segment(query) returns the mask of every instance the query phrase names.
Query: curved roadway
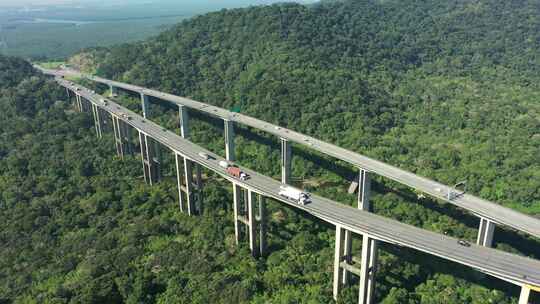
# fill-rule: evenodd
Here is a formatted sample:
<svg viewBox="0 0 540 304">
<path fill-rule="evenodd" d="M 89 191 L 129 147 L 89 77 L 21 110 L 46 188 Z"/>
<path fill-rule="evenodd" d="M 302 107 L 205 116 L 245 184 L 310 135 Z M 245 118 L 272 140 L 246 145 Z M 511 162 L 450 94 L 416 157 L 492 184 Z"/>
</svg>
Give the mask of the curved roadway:
<svg viewBox="0 0 540 304">
<path fill-rule="evenodd" d="M 525 284 L 535 286 L 540 286 L 540 261 L 472 244 L 469 248 L 459 244 L 457 239 L 425 230 L 348 206 L 317 196 L 313 196 L 313 202 L 304 206 L 293 203 L 282 197 L 278 194 L 281 183 L 271 178 L 248 169 L 242 168 L 252 176 L 245 182 L 232 177 L 218 164 L 223 158 L 194 144 L 127 109 L 109 100 L 106 105 L 100 101 L 103 97 L 79 86 L 73 86 L 70 82 L 57 77 L 58 83 L 69 89 L 80 88 L 79 95 L 116 116 L 139 131 L 146 134 L 177 153 L 192 160 L 217 173 L 234 183 L 268 197 L 302 210 L 334 225 L 340 225 L 346 229 L 359 234 L 367 234 L 376 239 L 386 242 L 408 247 L 449 260 L 472 267 L 486 273 L 519 285 Z M 212 161 L 199 157 L 198 152 L 204 152 L 215 157 Z M 123 114 L 128 115 L 130 119 L 125 118 Z"/>
<path fill-rule="evenodd" d="M 69 76 L 84 77 L 93 81 L 168 101 L 207 113 L 220 118 L 237 122 L 272 134 L 308 147 L 315 150 L 393 180 L 434 197 L 448 202 L 471 212 L 476 215 L 540 238 L 540 220 L 538 219 L 469 194 L 465 194 L 450 200 L 447 196 L 448 192 L 454 190 L 453 188 L 382 162 L 300 133 L 245 115 L 231 112 L 222 108 L 155 90 L 84 74 L 74 70 L 50 70 L 35 66 L 46 74 L 61 76 Z"/>
</svg>

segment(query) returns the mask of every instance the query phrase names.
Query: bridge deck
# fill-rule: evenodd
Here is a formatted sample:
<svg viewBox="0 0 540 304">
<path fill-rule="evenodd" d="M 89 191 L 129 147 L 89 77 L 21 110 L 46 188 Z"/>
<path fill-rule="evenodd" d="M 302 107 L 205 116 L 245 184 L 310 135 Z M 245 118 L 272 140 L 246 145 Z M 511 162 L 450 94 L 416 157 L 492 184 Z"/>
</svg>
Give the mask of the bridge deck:
<svg viewBox="0 0 540 304">
<path fill-rule="evenodd" d="M 540 238 L 540 220 L 538 219 L 469 194 L 463 195 L 451 200 L 447 199 L 447 194 L 452 188 L 435 181 L 417 175 L 399 168 L 317 139 L 246 115 L 231 112 L 219 107 L 208 105 L 204 103 L 162 92 L 133 85 L 84 74 L 74 70 L 50 70 L 39 68 L 45 73 L 58 76 L 63 75 L 84 77 L 99 83 L 113 86 L 154 97 L 201 111 L 223 119 L 228 119 L 269 133 L 296 143 L 301 144 L 327 155 L 331 156 L 398 182 L 469 211 L 476 215 Z"/>
<path fill-rule="evenodd" d="M 540 261 L 472 244 L 469 248 L 458 244 L 457 239 L 425 230 L 348 206 L 317 196 L 313 196 L 313 202 L 305 206 L 299 205 L 285 199 L 278 194 L 281 183 L 271 178 L 245 168 L 244 170 L 250 174 L 251 178 L 246 181 L 241 181 L 228 175 L 218 162 L 225 159 L 199 146 L 194 144 L 125 108 L 109 100 L 107 106 L 100 102 L 101 96 L 81 87 L 79 93 L 86 99 L 123 120 L 128 124 L 158 141 L 172 150 L 219 174 L 230 181 L 268 197 L 302 210 L 334 225 L 340 225 L 349 230 L 359 234 L 367 234 L 376 239 L 387 242 L 411 248 L 471 267 L 486 273 L 520 285 L 525 284 L 540 286 Z M 215 157 L 214 161 L 199 157 L 198 152 L 204 152 Z M 58 78 L 57 81 L 64 87 L 71 88 L 69 81 Z M 128 120 L 123 118 L 122 113 L 132 118 Z"/>
</svg>

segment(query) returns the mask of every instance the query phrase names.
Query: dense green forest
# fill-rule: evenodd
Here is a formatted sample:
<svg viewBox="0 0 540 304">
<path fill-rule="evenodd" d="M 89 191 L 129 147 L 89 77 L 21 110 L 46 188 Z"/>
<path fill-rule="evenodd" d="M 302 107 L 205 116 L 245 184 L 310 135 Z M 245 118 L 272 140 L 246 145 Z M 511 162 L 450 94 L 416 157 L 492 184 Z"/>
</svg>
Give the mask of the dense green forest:
<svg viewBox="0 0 540 304">
<path fill-rule="evenodd" d="M 466 179 L 470 192 L 532 215 L 540 214 L 540 56 L 540 3 L 536 1 L 330 1 L 313 6 L 286 4 L 216 12 L 190 19 L 146 42 L 85 51 L 72 61 L 103 76 L 160 89 L 246 113 L 300 131 L 450 184 Z M 244 246 L 234 246 L 230 185 L 205 171 L 205 214 L 189 218 L 178 211 L 172 157 L 165 152 L 165 180 L 152 188 L 143 183 L 140 160 L 132 156 L 123 161 L 114 156 L 114 144 L 110 133 L 100 140 L 95 137 L 90 115 L 73 112 L 63 92 L 50 81 L 34 74 L 25 62 L 0 56 L 1 73 L 11 80 L 1 83 L 0 144 L 0 243 L 9 245 L 0 247 L 0 303 L 331 303 L 334 228 L 270 201 L 269 256 L 254 260 Z M 517 288 L 462 266 L 387 243 L 381 246 L 375 298 L 381 303 L 516 303 Z M 392 182 L 375 177 L 373 197 L 374 212 L 416 226 L 474 241 L 479 220 L 449 205 L 426 198 Z M 354 176 L 355 168 L 294 145 L 293 174 L 296 185 L 347 204 L 354 204 L 354 196 L 346 193 L 348 180 Z M 279 176 L 279 144 L 277 139 L 246 128 L 237 128 L 237 156 L 240 163 L 275 177 Z M 218 153 L 224 153 L 220 121 L 192 113 L 192 140 Z M 540 241 L 497 227 L 495 241 L 498 249 L 540 258 Z M 176 108 L 152 99 L 152 119 L 178 132 Z M 357 286 L 355 282 L 341 293 L 340 303 L 356 303 Z M 140 112 L 138 97 L 123 93 L 117 101 Z M 105 92 L 106 88 L 95 86 L 96 91 Z"/>
</svg>

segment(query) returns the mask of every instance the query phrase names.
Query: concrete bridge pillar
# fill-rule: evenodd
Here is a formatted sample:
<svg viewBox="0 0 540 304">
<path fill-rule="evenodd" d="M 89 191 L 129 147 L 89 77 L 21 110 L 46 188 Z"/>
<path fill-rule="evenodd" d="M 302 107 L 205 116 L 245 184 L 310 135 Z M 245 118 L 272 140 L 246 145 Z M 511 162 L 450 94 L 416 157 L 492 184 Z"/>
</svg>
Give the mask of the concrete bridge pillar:
<svg viewBox="0 0 540 304">
<path fill-rule="evenodd" d="M 480 221 L 479 229 L 478 233 L 477 242 L 478 245 L 488 247 L 492 247 L 494 234 L 495 224 L 491 221 L 485 218 L 481 218 Z"/>
<path fill-rule="evenodd" d="M 242 231 L 244 227 L 250 250 L 254 257 L 263 256 L 266 254 L 266 248 L 267 244 L 266 239 L 266 208 L 264 198 L 251 190 L 245 189 L 233 182 L 233 207 L 234 215 L 235 237 L 238 246 L 243 236 Z M 244 196 L 242 192 L 246 194 Z"/>
<path fill-rule="evenodd" d="M 112 129 L 110 125 L 110 121 L 107 118 L 108 115 L 112 115 L 110 113 L 98 107 L 101 129 L 102 133 L 108 131 L 109 131 Z"/>
<path fill-rule="evenodd" d="M 110 97 L 116 97 L 118 94 L 118 88 L 112 85 L 109 85 L 110 89 Z"/>
<path fill-rule="evenodd" d="M 242 188 L 238 185 L 234 183 L 233 184 L 233 206 L 234 218 L 235 236 L 236 244 L 239 245 L 241 237 L 241 233 L 240 229 L 241 229 L 240 223 L 242 196 Z"/>
<path fill-rule="evenodd" d="M 193 169 L 194 163 L 188 159 L 179 154 L 175 153 L 177 173 L 178 182 L 179 202 L 180 211 L 189 213 L 187 215 L 194 215 L 196 211 L 195 201 L 197 201 L 199 208 L 199 213 L 202 213 L 202 202 L 203 198 L 202 187 L 202 180 L 200 170 L 200 165 L 196 164 L 196 178 L 194 184 L 193 175 Z M 189 139 L 189 117 L 188 108 L 182 105 L 179 105 L 179 118 L 180 130 L 182 138 Z M 184 174 L 185 186 L 182 183 L 182 173 Z M 186 192 L 186 200 L 183 199 L 182 192 Z"/>
<path fill-rule="evenodd" d="M 184 185 L 182 185 L 182 169 L 180 168 L 182 161 L 182 156 L 177 154 L 176 157 L 177 170 L 179 193 L 179 203 L 181 212 L 186 212 L 189 216 L 203 213 L 203 185 L 201 167 L 200 165 L 185 157 L 183 159 Z M 182 196 L 182 192 L 186 193 L 185 198 L 186 196 L 185 202 Z"/>
<path fill-rule="evenodd" d="M 124 156 L 124 155 L 122 139 L 122 135 L 120 129 L 120 121 L 118 117 L 114 115 L 112 115 L 113 131 L 115 139 L 115 143 L 117 154 L 122 160 Z"/>
<path fill-rule="evenodd" d="M 92 104 L 92 111 L 94 122 L 96 133 L 96 135 L 98 139 L 102 138 L 102 132 L 100 115 L 100 111 L 98 106 L 94 104 Z"/>
<path fill-rule="evenodd" d="M 358 209 L 366 211 L 371 211 L 370 199 L 371 185 L 371 177 L 368 171 L 364 169 L 360 169 L 359 175 L 358 194 Z"/>
<path fill-rule="evenodd" d="M 360 167 L 359 172 L 357 177 L 351 184 L 348 191 L 351 195 L 358 190 L 358 208 L 362 210 L 371 211 L 370 201 L 370 197 L 371 181 L 370 176 L 368 171 Z"/>
<path fill-rule="evenodd" d="M 193 171 L 193 162 L 190 160 L 184 157 L 184 170 L 186 190 L 186 200 L 187 206 L 186 204 L 188 216 L 189 215 L 190 216 L 195 214 L 194 200 L 194 196 Z"/>
<path fill-rule="evenodd" d="M 378 245 L 378 241 L 372 238 L 367 235 L 363 235 L 362 248 L 362 254 L 360 271 L 361 271 L 360 279 L 359 294 L 359 304 L 370 304 L 374 302 L 374 296 L 375 276 L 377 268 L 378 251 L 377 249 Z"/>
<path fill-rule="evenodd" d="M 265 256 L 267 251 L 267 229 L 266 200 L 264 196 L 260 195 L 259 196 L 259 213 L 258 217 L 259 225 L 259 252 L 260 256 Z"/>
<path fill-rule="evenodd" d="M 129 126 L 125 122 L 114 115 L 110 115 L 112 116 L 113 130 L 116 145 L 117 155 L 123 159 L 125 154 L 133 154 L 132 148 L 131 141 L 131 132 Z"/>
<path fill-rule="evenodd" d="M 139 137 L 141 149 L 141 153 L 143 166 L 144 177 L 146 182 L 150 185 L 152 185 L 160 180 L 160 163 L 157 157 L 156 149 L 155 151 L 156 146 L 152 138 L 141 132 L 139 132 Z"/>
<path fill-rule="evenodd" d="M 132 129 L 130 125 L 124 121 L 120 121 L 120 133 L 122 137 L 123 146 L 123 150 L 125 154 L 126 153 L 130 155 L 133 155 L 134 151 L 133 150 Z"/>
<path fill-rule="evenodd" d="M 359 296 L 359 304 L 371 304 L 374 300 L 373 292 L 375 283 L 375 276 L 377 260 L 377 241 L 367 235 L 363 235 L 362 251 L 362 255 L 360 260 L 353 258 L 350 253 L 351 249 L 351 244 L 350 240 L 352 236 L 352 233 L 339 225 L 336 225 L 335 242 L 335 253 L 333 283 L 333 296 L 336 301 L 343 285 L 348 284 L 350 274 L 354 274 L 360 277 Z M 360 263 L 360 267 L 356 266 Z"/>
<path fill-rule="evenodd" d="M 358 189 L 358 209 L 370 212 L 371 211 L 370 196 L 371 182 L 369 172 L 361 168 L 359 172 L 358 183 L 357 187 Z M 352 262 L 352 254 L 351 250 L 352 246 L 352 232 L 345 230 L 343 233 L 344 237 L 343 254 L 343 258 L 346 263 L 351 264 Z M 351 274 L 347 269 L 343 269 L 342 278 L 342 283 L 347 285 Z"/>
<path fill-rule="evenodd" d="M 255 193 L 250 190 L 248 190 L 248 215 L 247 213 L 248 228 L 249 234 L 248 232 L 249 247 L 251 252 L 253 256 L 257 256 L 257 252 L 258 250 L 256 247 L 256 231 L 255 210 L 255 206 L 254 206 L 256 198 L 256 193 Z"/>
<path fill-rule="evenodd" d="M 82 107 L 82 103 L 81 99 L 82 99 L 81 95 L 77 94 L 76 95 L 76 108 L 78 112 L 82 112 L 83 111 Z"/>
<path fill-rule="evenodd" d="M 149 96 L 142 93 L 140 94 L 141 98 L 141 102 L 143 115 L 144 118 L 149 119 L 150 115 L 150 110 L 149 108 L 150 104 L 149 100 Z"/>
<path fill-rule="evenodd" d="M 180 126 L 181 136 L 186 139 L 189 138 L 189 114 L 188 109 L 187 107 L 183 105 L 179 105 L 179 122 Z"/>
<path fill-rule="evenodd" d="M 291 174 L 291 165 L 292 155 L 291 142 L 286 139 L 281 138 L 281 174 L 282 172 L 281 182 L 284 184 L 290 184 Z"/>
<path fill-rule="evenodd" d="M 519 304 L 529 304 L 529 299 L 531 291 L 531 289 L 527 286 L 522 286 L 519 299 Z"/>
<path fill-rule="evenodd" d="M 235 138 L 234 129 L 234 122 L 230 120 L 224 119 L 224 133 L 225 141 L 226 159 L 229 161 L 235 161 L 235 151 L 234 136 Z"/>
<path fill-rule="evenodd" d="M 335 250 L 334 263 L 333 286 L 333 298 L 337 301 L 340 290 L 342 286 L 343 273 L 343 269 L 341 264 L 343 260 L 344 252 L 344 234 L 345 230 L 340 226 L 336 224 L 335 241 Z"/>
</svg>

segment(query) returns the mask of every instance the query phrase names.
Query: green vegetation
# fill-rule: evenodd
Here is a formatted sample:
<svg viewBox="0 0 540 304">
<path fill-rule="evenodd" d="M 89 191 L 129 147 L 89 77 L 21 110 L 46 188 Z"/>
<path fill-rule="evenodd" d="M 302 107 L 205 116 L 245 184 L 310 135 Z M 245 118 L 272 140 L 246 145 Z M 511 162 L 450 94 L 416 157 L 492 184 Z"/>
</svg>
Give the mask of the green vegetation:
<svg viewBox="0 0 540 304">
<path fill-rule="evenodd" d="M 138 20 L 126 20 L 80 24 L 68 23 L 23 23 L 3 29 L 0 33 L 0 41 L 4 43 L 4 47 L 0 44 L 0 54 L 16 56 L 21 56 L 27 58 L 40 59 L 44 58 L 53 59 L 63 59 L 85 48 L 93 46 L 110 46 L 122 42 L 131 42 L 138 41 L 161 32 L 169 26 L 185 18 L 181 16 L 173 17 L 153 18 Z"/>
<path fill-rule="evenodd" d="M 467 179 L 469 192 L 537 216 L 540 210 L 540 152 L 539 61 L 540 24 L 535 3 L 519 1 L 448 2 L 435 0 L 418 2 L 388 1 L 351 1 L 329 2 L 312 7 L 288 4 L 223 11 L 193 18 L 146 42 L 85 51 L 69 62 L 107 77 L 156 88 L 246 113 L 317 137 L 450 184 Z M 101 141 L 94 138 L 91 116 L 72 112 L 60 89 L 51 82 L 31 75 L 28 64 L 1 56 L 1 71 L 13 76 L 9 83 L 2 81 L 0 139 L 0 241 L 9 246 L 0 248 L 0 303 L 331 303 L 334 228 L 270 201 L 269 257 L 252 259 L 244 245 L 235 246 L 232 221 L 230 184 L 205 171 L 205 215 L 189 218 L 178 211 L 172 157 L 165 152 L 165 180 L 152 188 L 143 184 L 139 158 L 129 156 L 124 162 L 113 156 L 113 140 L 109 132 Z M 516 303 L 517 288 L 455 264 L 410 250 L 385 244 L 381 246 L 376 290 L 377 302 L 388 304 L 409 303 Z M 453 207 L 427 198 L 420 198 L 407 188 L 376 177 L 373 196 L 374 212 L 409 224 L 474 241 L 478 220 Z M 293 174 L 297 185 L 346 204 L 354 204 L 355 197 L 346 193 L 348 179 L 354 177 L 354 168 L 294 145 Z M 278 140 L 247 128 L 237 128 L 237 155 L 240 163 L 274 177 L 279 176 Z M 192 141 L 223 155 L 222 124 L 217 120 L 192 113 Z M 539 241 L 497 227 L 496 248 L 540 258 Z M 177 109 L 153 99 L 151 119 L 178 132 Z M 343 291 L 339 302 L 354 303 L 357 297 L 357 283 Z M 117 101 L 140 112 L 137 97 L 121 94 Z M 359 241 L 354 242 L 354 252 L 359 252 Z M 104 92 L 107 88 L 95 86 L 96 91 Z"/>
<path fill-rule="evenodd" d="M 46 62 L 41 62 L 38 64 L 44 68 L 49 69 L 58 69 L 62 67 L 60 66 L 66 63 L 63 61 L 48 61 Z"/>
</svg>

